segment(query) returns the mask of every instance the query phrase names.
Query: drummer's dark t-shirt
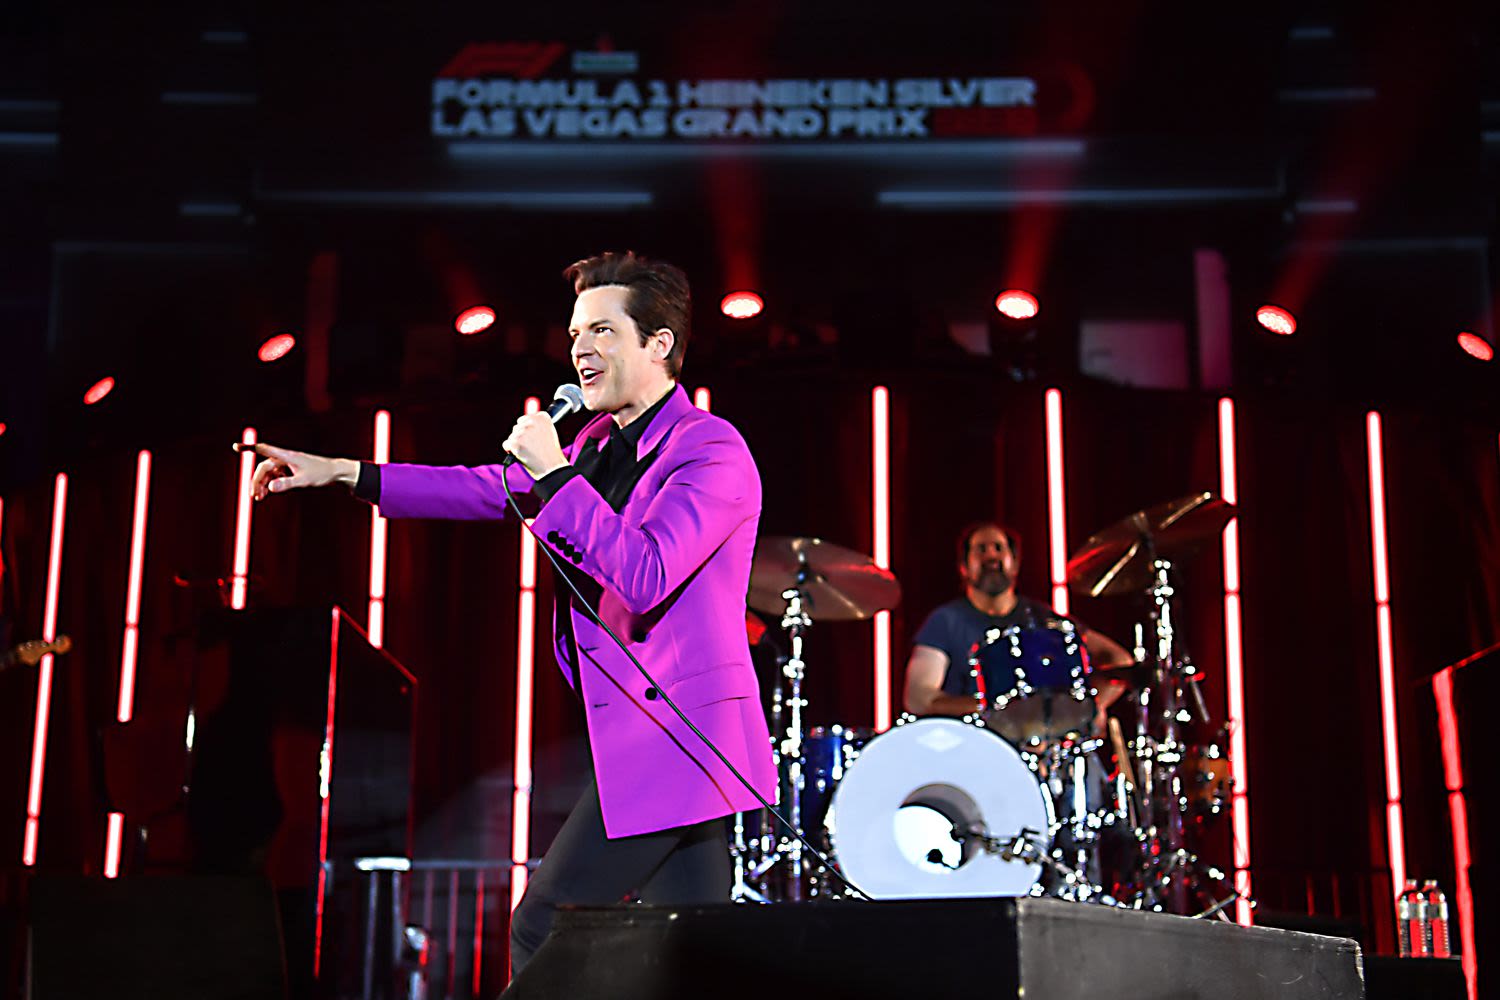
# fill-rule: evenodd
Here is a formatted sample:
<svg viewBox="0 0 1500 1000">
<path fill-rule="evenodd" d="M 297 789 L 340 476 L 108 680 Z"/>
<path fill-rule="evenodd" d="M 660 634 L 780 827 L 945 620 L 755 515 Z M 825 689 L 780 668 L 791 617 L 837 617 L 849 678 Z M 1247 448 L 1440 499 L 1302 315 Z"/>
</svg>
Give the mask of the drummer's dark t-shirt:
<svg viewBox="0 0 1500 1000">
<path fill-rule="evenodd" d="M 944 652 L 950 661 L 941 687 L 944 693 L 956 695 L 973 694 L 976 690 L 973 679 L 970 675 L 969 656 L 975 644 L 981 641 L 989 629 L 1005 629 L 1013 626 L 1057 620 L 1061 618 L 1047 604 L 1019 595 L 1016 607 L 1006 616 L 991 616 L 976 609 L 967 598 L 958 598 L 936 608 L 923 623 L 914 639 L 914 644 L 932 647 Z M 987 671 L 986 684 L 993 691 L 1009 686 L 1011 679 L 990 678 Z"/>
</svg>

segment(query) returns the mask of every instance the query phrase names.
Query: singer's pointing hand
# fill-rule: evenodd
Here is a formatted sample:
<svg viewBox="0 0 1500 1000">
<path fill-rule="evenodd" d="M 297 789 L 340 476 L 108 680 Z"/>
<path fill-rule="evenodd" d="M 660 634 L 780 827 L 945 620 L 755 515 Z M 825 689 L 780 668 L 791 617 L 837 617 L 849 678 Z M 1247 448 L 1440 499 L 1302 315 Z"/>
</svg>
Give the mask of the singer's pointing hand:
<svg viewBox="0 0 1500 1000">
<path fill-rule="evenodd" d="M 278 493 L 293 489 L 317 487 L 338 483 L 352 486 L 358 480 L 359 464 L 356 460 L 329 458 L 276 447 L 263 443 L 244 445 L 236 443 L 234 447 L 236 451 L 252 450 L 264 459 L 256 466 L 251 483 L 251 494 L 255 500 L 262 500 L 270 493 Z"/>
<path fill-rule="evenodd" d="M 554 423 L 546 413 L 539 412 L 521 416 L 516 422 L 511 433 L 502 445 L 503 450 L 515 456 L 534 479 L 540 479 L 547 474 L 567 464 Z"/>
</svg>

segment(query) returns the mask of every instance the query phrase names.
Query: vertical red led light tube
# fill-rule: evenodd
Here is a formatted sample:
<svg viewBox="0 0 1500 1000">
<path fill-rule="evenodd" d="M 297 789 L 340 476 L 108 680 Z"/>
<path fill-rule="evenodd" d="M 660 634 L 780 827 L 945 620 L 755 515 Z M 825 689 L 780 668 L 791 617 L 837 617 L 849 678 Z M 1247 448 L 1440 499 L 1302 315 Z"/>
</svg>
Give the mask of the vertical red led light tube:
<svg viewBox="0 0 1500 1000">
<path fill-rule="evenodd" d="M 383 647 L 384 616 L 386 592 L 387 520 L 380 513 L 378 505 L 371 508 L 371 531 L 368 624 L 369 643 L 378 648 Z M 390 413 L 381 409 L 374 416 L 374 460 L 376 464 L 386 464 L 389 460 L 390 436 Z"/>
<path fill-rule="evenodd" d="M 481 869 L 476 875 L 475 904 L 471 985 L 471 996 L 476 997 L 480 996 L 482 983 L 485 897 L 485 882 L 484 873 Z"/>
<path fill-rule="evenodd" d="M 532 762 L 533 690 L 536 607 L 536 541 L 525 525 L 520 528 L 520 558 L 519 575 L 515 727 L 510 895 L 510 907 L 513 912 L 524 894 L 528 881 L 530 807 L 533 779 Z M 526 400 L 524 410 L 528 414 L 540 411 L 540 399 L 532 397 Z"/>
<path fill-rule="evenodd" d="M 128 723 L 132 719 L 138 651 L 140 610 L 152 457 L 148 450 L 138 452 L 123 640 L 117 704 L 117 722 Z M 109 812 L 106 837 L 104 875 L 112 879 L 118 875 L 124 817 L 121 812 Z"/>
<path fill-rule="evenodd" d="M 1453 697 L 1453 667 L 1448 667 L 1434 675 L 1432 683 L 1438 716 L 1438 724 L 1449 810 L 1455 869 L 1455 905 L 1459 918 L 1460 936 L 1459 949 L 1467 983 L 1469 1000 L 1477 999 L 1477 961 L 1470 868 L 1472 859 L 1461 758 L 1461 750 Z"/>
<path fill-rule="evenodd" d="M 1382 421 L 1377 411 L 1367 413 L 1367 436 L 1372 556 L 1383 733 L 1388 851 L 1393 883 L 1393 893 L 1399 893 L 1403 888 L 1406 876 L 1398 727 L 1389 585 L 1382 433 Z"/>
<path fill-rule="evenodd" d="M 36 861 L 53 670 L 53 655 L 48 653 L 40 660 L 34 727 L 22 860 L 25 866 L 34 866 Z M 49 562 L 42 634 L 42 641 L 51 642 L 56 638 L 57 607 L 62 567 L 62 552 L 66 515 L 68 476 L 60 472 L 55 478 L 54 499 L 49 554 Z"/>
<path fill-rule="evenodd" d="M 877 386 L 872 390 L 873 506 L 874 562 L 880 569 L 890 569 L 890 480 L 889 457 L 889 392 L 887 387 Z M 889 729 L 892 721 L 890 611 L 878 611 L 874 618 L 874 725 L 877 733 Z"/>
<path fill-rule="evenodd" d="M 1045 400 L 1050 561 L 1050 573 L 1053 609 L 1060 615 L 1069 614 L 1069 597 L 1067 589 L 1066 513 L 1062 409 L 1062 395 L 1060 389 L 1052 388 L 1046 391 Z"/>
<path fill-rule="evenodd" d="M 1243 672 L 1243 650 L 1238 519 L 1237 515 L 1224 527 L 1222 535 L 1223 571 L 1223 597 L 1226 663 L 1227 713 L 1232 794 L 1233 863 L 1236 889 L 1242 896 L 1236 902 L 1236 921 L 1244 927 L 1253 923 L 1250 838 L 1249 781 L 1246 741 Z M 1232 399 L 1221 398 L 1218 405 L 1218 421 L 1220 472 L 1220 495 L 1229 503 L 1238 505 L 1235 410 Z"/>
<path fill-rule="evenodd" d="M 236 524 L 230 594 L 230 607 L 240 611 L 246 607 L 247 596 L 252 509 L 250 487 L 257 457 L 252 450 L 241 451 L 236 511 Z M 241 444 L 254 445 L 257 441 L 255 428 L 247 426 L 242 433 Z"/>
<path fill-rule="evenodd" d="M 314 977 L 320 977 L 325 904 L 328 872 L 327 855 L 330 814 L 330 799 L 334 746 L 339 634 L 341 621 L 341 610 L 334 606 L 331 614 L 330 653 L 324 739 L 320 756 L 319 779 L 320 812 L 319 863 L 315 908 Z"/>
</svg>

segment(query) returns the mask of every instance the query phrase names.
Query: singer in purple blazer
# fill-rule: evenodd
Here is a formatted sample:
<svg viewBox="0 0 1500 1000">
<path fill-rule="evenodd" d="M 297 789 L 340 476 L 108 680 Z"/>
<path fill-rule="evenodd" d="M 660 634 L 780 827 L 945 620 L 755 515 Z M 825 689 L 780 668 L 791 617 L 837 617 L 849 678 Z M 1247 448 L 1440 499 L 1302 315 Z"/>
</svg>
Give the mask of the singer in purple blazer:
<svg viewBox="0 0 1500 1000">
<path fill-rule="evenodd" d="M 602 620 L 621 637 L 662 688 L 765 797 L 774 794 L 775 775 L 746 636 L 745 601 L 761 503 L 760 477 L 746 445 L 729 422 L 694 408 L 682 386 L 674 386 L 635 447 L 636 461 L 655 455 L 617 514 L 582 475 L 573 475 L 540 507 L 533 524 L 538 538 L 602 587 L 598 608 Z M 615 838 L 689 824 L 756 807 L 756 800 L 666 705 L 600 626 L 577 607 L 568 608 L 577 649 L 576 680 L 569 655 L 566 627 L 554 629 L 554 653 L 584 706 L 605 828 Z M 534 497 L 536 482 L 522 465 L 449 468 L 388 464 L 381 469 L 380 511 L 393 518 L 495 519 L 507 514 L 502 474 L 517 497 Z M 565 451 L 570 464 L 587 448 L 597 452 L 610 440 L 611 416 L 602 413 L 589 422 Z"/>
<path fill-rule="evenodd" d="M 731 878 L 724 817 L 775 796 L 776 774 L 745 632 L 745 603 L 761 503 L 759 472 L 742 438 L 728 422 L 693 407 L 677 380 L 690 329 L 690 297 L 686 277 L 673 266 L 628 254 L 605 254 L 580 261 L 565 271 L 576 295 L 570 327 L 571 355 L 586 408 L 597 414 L 565 449 L 548 414 L 523 415 L 502 446 L 517 464 L 457 467 L 365 463 L 316 456 L 261 444 L 251 491 L 257 500 L 292 489 L 343 483 L 391 517 L 498 519 L 509 513 L 501 477 L 529 513 L 539 539 L 653 678 L 649 682 L 559 579 L 553 636 L 557 662 L 583 709 L 592 760 L 592 777 L 531 880 L 511 922 L 512 969 L 518 972 L 547 935 L 557 905 L 608 903 L 630 898 L 663 903 L 727 901 Z M 747 781 L 748 788 L 666 704 L 670 697 Z"/>
</svg>

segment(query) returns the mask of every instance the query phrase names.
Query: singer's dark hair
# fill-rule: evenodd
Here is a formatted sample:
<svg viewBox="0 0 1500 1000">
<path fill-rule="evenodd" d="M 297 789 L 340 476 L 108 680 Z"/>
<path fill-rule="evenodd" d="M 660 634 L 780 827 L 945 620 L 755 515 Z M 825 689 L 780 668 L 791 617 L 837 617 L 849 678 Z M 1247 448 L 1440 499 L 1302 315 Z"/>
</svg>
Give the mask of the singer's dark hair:
<svg viewBox="0 0 1500 1000">
<path fill-rule="evenodd" d="M 960 568 L 965 566 L 970 550 L 973 536 L 982 529 L 994 527 L 1004 535 L 1015 557 L 1019 560 L 1022 548 L 1021 536 L 1016 530 L 995 520 L 982 520 L 969 523 L 961 530 L 956 539 L 956 555 L 957 563 Z"/>
<path fill-rule="evenodd" d="M 661 328 L 670 329 L 674 335 L 673 345 L 666 359 L 666 372 L 674 380 L 678 378 L 690 333 L 691 297 L 686 275 L 678 268 L 665 262 L 652 260 L 627 251 L 623 253 L 607 252 L 580 260 L 565 269 L 564 277 L 572 283 L 575 294 L 597 287 L 615 285 L 629 289 L 625 311 L 637 325 L 641 345 L 645 345 L 650 335 Z"/>
</svg>

